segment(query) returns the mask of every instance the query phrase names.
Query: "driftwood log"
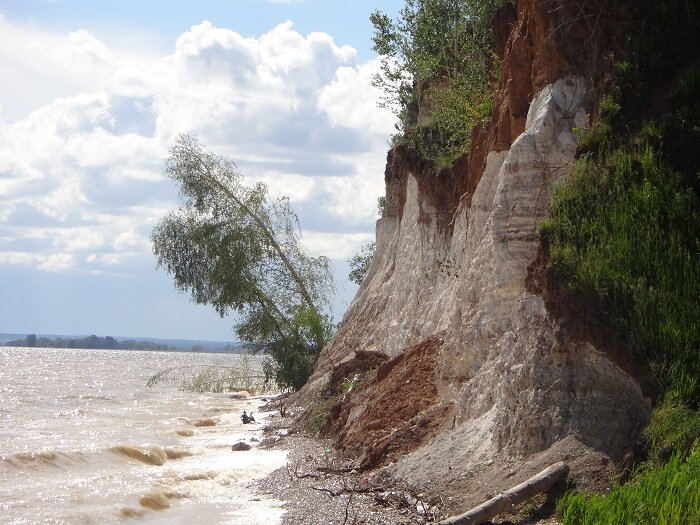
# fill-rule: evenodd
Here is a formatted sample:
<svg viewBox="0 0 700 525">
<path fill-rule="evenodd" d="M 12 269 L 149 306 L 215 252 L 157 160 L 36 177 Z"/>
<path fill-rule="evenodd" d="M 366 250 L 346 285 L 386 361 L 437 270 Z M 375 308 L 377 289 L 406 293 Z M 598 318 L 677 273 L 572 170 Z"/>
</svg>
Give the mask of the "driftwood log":
<svg viewBox="0 0 700 525">
<path fill-rule="evenodd" d="M 476 525 L 496 515 L 507 512 L 512 512 L 515 506 L 552 487 L 567 476 L 570 467 L 562 462 L 558 462 L 518 485 L 498 495 L 463 514 L 440 521 L 438 525 Z"/>
</svg>

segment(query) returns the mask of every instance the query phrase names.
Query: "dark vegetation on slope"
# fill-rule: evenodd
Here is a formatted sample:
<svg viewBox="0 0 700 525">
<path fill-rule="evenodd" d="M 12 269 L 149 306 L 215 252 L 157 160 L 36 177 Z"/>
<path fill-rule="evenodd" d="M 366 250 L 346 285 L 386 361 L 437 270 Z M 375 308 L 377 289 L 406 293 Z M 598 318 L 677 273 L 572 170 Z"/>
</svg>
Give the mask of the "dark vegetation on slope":
<svg viewBox="0 0 700 525">
<path fill-rule="evenodd" d="M 547 275 L 564 296 L 583 298 L 600 315 L 598 320 L 616 332 L 635 358 L 649 364 L 655 384 L 657 405 L 645 434 L 649 447 L 649 461 L 632 473 L 628 484 L 615 487 L 609 496 L 570 495 L 562 502 L 562 518 L 565 524 L 625 523 L 694 523 L 700 521 L 698 450 L 700 435 L 700 200 L 700 33 L 696 30 L 700 12 L 697 2 L 678 0 L 660 2 L 644 1 L 626 3 L 627 24 L 623 29 L 628 36 L 624 56 L 615 57 L 614 72 L 599 101 L 592 123 L 578 135 L 580 156 L 566 182 L 553 195 L 550 218 L 541 223 L 543 246 L 548 250 Z"/>
</svg>

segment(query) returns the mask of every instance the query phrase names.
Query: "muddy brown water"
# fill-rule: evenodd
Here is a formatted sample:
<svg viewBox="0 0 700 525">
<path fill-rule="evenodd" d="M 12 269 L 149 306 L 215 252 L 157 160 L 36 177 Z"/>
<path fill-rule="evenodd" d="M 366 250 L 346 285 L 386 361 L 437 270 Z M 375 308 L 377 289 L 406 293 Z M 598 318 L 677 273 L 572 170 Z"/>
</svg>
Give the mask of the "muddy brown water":
<svg viewBox="0 0 700 525">
<path fill-rule="evenodd" d="M 264 499 L 252 492 L 250 483 L 286 463 L 286 451 L 252 450 L 248 452 L 231 452 L 231 444 L 260 436 L 261 425 L 243 425 L 239 417 L 243 410 L 256 412 L 261 398 L 235 399 L 226 394 L 184 392 L 168 382 L 149 389 L 145 383 L 150 376 L 164 367 L 212 364 L 234 365 L 239 356 L 170 352 L 12 348 L 0 347 L 0 522 L 7 525 L 44 524 L 66 525 L 117 524 L 228 524 L 273 525 L 280 522 L 282 513 L 280 501 Z M 205 426 L 196 424 L 204 419 L 211 423 Z"/>
</svg>

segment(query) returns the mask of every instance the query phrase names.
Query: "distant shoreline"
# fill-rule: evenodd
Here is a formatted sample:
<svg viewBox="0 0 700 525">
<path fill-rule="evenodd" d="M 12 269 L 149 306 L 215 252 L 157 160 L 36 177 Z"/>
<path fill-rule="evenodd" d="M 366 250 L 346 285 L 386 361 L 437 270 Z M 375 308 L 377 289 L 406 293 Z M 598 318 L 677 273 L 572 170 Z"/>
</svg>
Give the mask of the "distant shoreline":
<svg viewBox="0 0 700 525">
<path fill-rule="evenodd" d="M 97 348 L 83 348 L 61 347 L 33 347 L 8 345 L 4 342 L 0 342 L 0 349 L 15 349 L 38 350 L 54 350 L 77 351 L 83 350 L 92 351 L 107 351 L 111 350 L 123 352 L 151 352 L 174 353 L 191 353 L 200 354 L 223 355 L 241 355 L 243 352 L 236 350 L 195 350 L 184 348 L 173 348 L 165 350 L 161 349 L 146 348 L 142 349 L 117 348 L 113 349 Z M 264 354 L 255 354 L 260 356 L 264 357 Z"/>
<path fill-rule="evenodd" d="M 234 342 L 178 339 L 168 339 L 141 337 L 98 336 L 94 335 L 84 336 L 71 336 L 47 334 L 18 334 L 0 333 L 0 346 L 15 347 L 44 348 L 103 349 L 165 351 L 179 351 L 209 353 L 242 353 L 246 347 L 243 343 Z"/>
</svg>

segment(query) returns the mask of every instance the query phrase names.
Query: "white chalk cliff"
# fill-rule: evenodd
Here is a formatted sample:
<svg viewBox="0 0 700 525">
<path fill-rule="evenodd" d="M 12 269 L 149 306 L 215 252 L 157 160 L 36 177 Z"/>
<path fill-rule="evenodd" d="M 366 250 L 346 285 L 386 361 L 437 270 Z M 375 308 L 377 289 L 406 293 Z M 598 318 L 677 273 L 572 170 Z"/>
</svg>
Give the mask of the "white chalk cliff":
<svg viewBox="0 0 700 525">
<path fill-rule="evenodd" d="M 377 250 L 370 269 L 333 341 L 325 348 L 307 391 L 320 387 L 334 365 L 352 358 L 357 350 L 373 350 L 395 357 L 411 346 L 436 336 L 444 340 L 435 374 L 441 400 L 454 405 L 454 421 L 428 443 L 400 459 L 388 469 L 394 475 L 415 484 L 439 491 L 453 487 L 469 494 L 473 501 L 510 485 L 549 462 L 563 458 L 590 475 L 592 462 L 615 462 L 631 447 L 650 414 L 650 402 L 637 381 L 605 350 L 564 330 L 567 320 L 549 309 L 542 296 L 527 287 L 528 271 L 536 260 L 539 247 L 538 224 L 546 216 L 552 187 L 565 176 L 577 150 L 573 129 L 587 124 L 586 105 L 590 82 L 579 76 L 565 74 L 532 95 L 522 133 L 513 138 L 510 148 L 487 152 L 484 169 L 472 194 L 465 196 L 456 207 L 442 206 L 433 180 L 439 175 L 422 173 L 416 163 L 392 161 L 387 169 L 387 203 L 384 215 L 377 223 Z M 347 425 L 362 413 L 357 407 Z"/>
</svg>

